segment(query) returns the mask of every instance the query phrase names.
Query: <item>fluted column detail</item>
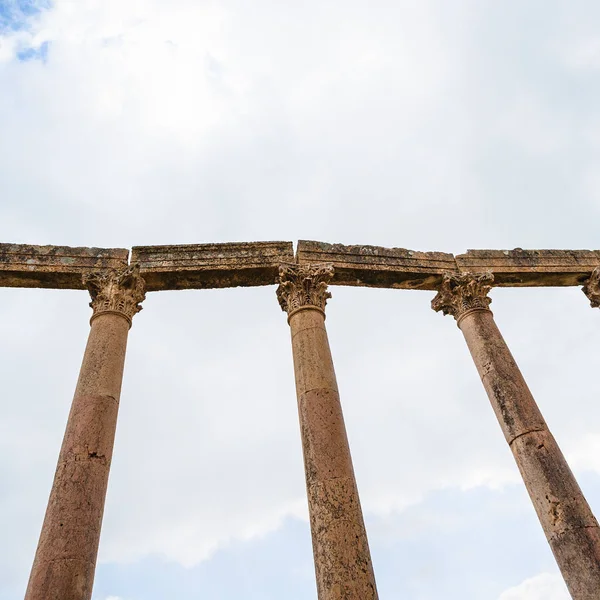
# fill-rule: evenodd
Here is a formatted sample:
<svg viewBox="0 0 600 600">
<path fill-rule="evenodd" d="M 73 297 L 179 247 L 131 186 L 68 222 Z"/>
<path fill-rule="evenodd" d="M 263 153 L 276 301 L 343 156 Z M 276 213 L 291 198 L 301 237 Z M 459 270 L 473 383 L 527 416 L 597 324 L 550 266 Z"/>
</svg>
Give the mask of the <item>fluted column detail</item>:
<svg viewBox="0 0 600 600">
<path fill-rule="evenodd" d="M 569 590 L 574 600 L 597 600 L 600 592 L 600 528 L 555 439 L 550 432 L 538 407 L 488 308 L 491 300 L 487 295 L 493 283 L 492 274 L 445 275 L 438 293 L 432 302 L 432 309 L 454 316 L 463 334 L 504 435 L 510 447 L 551 548 Z"/>
<path fill-rule="evenodd" d="M 113 448 L 128 333 L 134 315 L 141 310 L 140 302 L 144 300 L 144 283 L 137 267 L 129 267 L 120 271 L 107 271 L 93 274 L 83 278 L 92 298 L 91 327 L 58 461 L 56 472 L 26 593 L 25 600 L 89 600 L 91 596 L 105 499 Z"/>
<path fill-rule="evenodd" d="M 378 597 L 367 538 L 351 457 L 325 324 L 325 306 L 330 295 L 327 286 L 334 273 L 332 265 L 303 265 L 293 264 L 280 267 L 280 285 L 276 293 L 282 309 L 287 312 L 291 333 L 296 385 L 315 568 L 319 600 L 374 600 Z"/>
</svg>

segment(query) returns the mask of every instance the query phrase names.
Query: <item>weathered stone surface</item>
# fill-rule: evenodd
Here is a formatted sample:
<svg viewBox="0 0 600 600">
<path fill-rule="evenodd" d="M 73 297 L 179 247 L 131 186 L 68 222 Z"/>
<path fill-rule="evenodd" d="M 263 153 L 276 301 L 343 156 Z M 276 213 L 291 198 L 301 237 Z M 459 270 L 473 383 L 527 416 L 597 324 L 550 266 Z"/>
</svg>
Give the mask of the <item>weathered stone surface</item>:
<svg viewBox="0 0 600 600">
<path fill-rule="evenodd" d="M 140 274 L 139 265 L 133 265 L 120 270 L 111 270 L 84 275 L 83 280 L 90 293 L 92 300 L 89 306 L 94 310 L 92 320 L 101 314 L 110 313 L 115 313 L 124 317 L 131 325 L 133 316 L 142 310 L 141 302 L 145 299 L 145 283 Z"/>
<path fill-rule="evenodd" d="M 139 246 L 132 249 L 131 263 L 139 263 L 149 291 L 267 285 L 278 283 L 278 264 L 297 262 L 303 264 L 328 263 L 335 267 L 333 285 L 343 285 L 413 289 L 438 289 L 444 274 L 457 274 L 461 272 L 492 273 L 498 286 L 560 286 L 583 285 L 596 267 L 600 267 L 600 250 L 472 250 L 456 256 L 440 252 L 421 252 L 398 248 L 389 248 L 366 245 L 347 245 L 301 240 L 294 258 L 292 242 L 251 242 L 157 246 Z M 0 287 L 40 287 L 82 289 L 81 275 L 95 270 L 121 267 L 127 264 L 128 251 L 124 249 L 74 248 L 59 246 L 37 246 L 13 244 L 0 244 Z"/>
<path fill-rule="evenodd" d="M 491 273 L 484 273 L 476 275 L 467 273 L 459 274 L 445 274 L 437 294 L 431 302 L 432 308 L 436 311 L 441 311 L 445 315 L 451 314 L 458 322 L 466 312 L 473 310 L 488 310 L 491 300 L 487 295 L 491 288 L 494 278 Z"/>
<path fill-rule="evenodd" d="M 140 279 L 136 272 L 126 267 L 118 278 L 111 270 L 111 277 L 92 279 L 92 286 L 95 292 L 100 280 L 101 288 L 99 292 L 106 300 L 108 295 L 114 296 L 107 311 L 101 306 L 94 307 L 95 312 L 65 433 L 52 488 L 26 593 L 25 600 L 87 600 L 91 598 L 98 547 L 117 419 L 128 332 L 136 305 L 141 301 L 139 291 L 144 282 L 132 282 L 131 277 Z"/>
<path fill-rule="evenodd" d="M 85 289 L 81 275 L 104 269 L 118 269 L 128 265 L 128 249 L 52 246 L 43 246 L 16 244 L 0 244 L 0 287 L 33 287 L 67 289 Z"/>
<path fill-rule="evenodd" d="M 584 283 L 582 290 L 590 302 L 592 308 L 600 307 L 600 267 L 596 267 L 589 278 Z"/>
<path fill-rule="evenodd" d="M 443 275 L 462 272 L 491 273 L 497 286 L 567 286 L 582 285 L 600 263 L 600 251 L 590 250 L 470 250 L 455 257 L 451 254 L 438 252 L 421 252 L 397 248 L 358 245 L 350 246 L 313 241 L 299 241 L 297 259 L 299 263 L 328 262 L 334 266 L 335 274 L 332 284 L 415 289 L 438 289 Z"/>
<path fill-rule="evenodd" d="M 515 287 L 526 286 L 569 286 L 582 285 L 596 267 L 600 266 L 600 251 L 588 250 L 525 250 L 517 248 L 512 250 L 468 250 L 466 254 L 456 255 L 456 262 L 458 270 L 462 272 L 480 273 L 491 272 L 494 276 L 494 285 Z"/>
<path fill-rule="evenodd" d="M 331 296 L 328 287 L 334 273 L 333 267 L 328 264 L 314 266 L 310 265 L 289 264 L 280 266 L 279 273 L 280 284 L 277 290 L 277 297 L 281 307 L 289 316 L 293 312 L 305 306 L 316 307 L 324 312 L 327 301 Z"/>
<path fill-rule="evenodd" d="M 454 316 L 464 336 L 494 411 L 517 464 L 542 526 L 568 588 L 574 600 L 596 600 L 600 589 L 600 531 L 598 524 L 561 451 L 550 431 L 526 383 L 497 326 L 485 300 L 490 289 L 491 279 L 489 275 L 464 275 L 454 279 L 454 288 L 446 284 L 432 303 L 433 308 Z M 443 284 L 450 283 L 448 277 Z"/>
<path fill-rule="evenodd" d="M 356 484 L 335 374 L 324 321 L 324 310 L 327 297 L 326 282 L 333 275 L 330 265 L 300 265 L 295 268 L 289 267 L 282 271 L 282 284 L 278 291 L 278 298 L 283 309 L 287 311 L 291 332 L 296 385 L 317 586 L 319 600 L 374 600 L 378 597 L 365 527 Z"/>
<path fill-rule="evenodd" d="M 336 271 L 331 284 L 359 286 L 434 290 L 439 286 L 443 273 L 457 271 L 453 255 L 439 252 L 420 252 L 399 248 L 387 248 L 375 246 L 331 244 L 322 242 L 300 240 L 297 246 L 297 263 L 331 263 Z"/>
<path fill-rule="evenodd" d="M 293 246 L 292 242 L 242 242 L 235 243 L 158 246 L 139 246 L 132 249 L 131 263 L 139 263 L 148 291 L 270 285 L 278 282 L 279 264 L 294 262 Z"/>
</svg>

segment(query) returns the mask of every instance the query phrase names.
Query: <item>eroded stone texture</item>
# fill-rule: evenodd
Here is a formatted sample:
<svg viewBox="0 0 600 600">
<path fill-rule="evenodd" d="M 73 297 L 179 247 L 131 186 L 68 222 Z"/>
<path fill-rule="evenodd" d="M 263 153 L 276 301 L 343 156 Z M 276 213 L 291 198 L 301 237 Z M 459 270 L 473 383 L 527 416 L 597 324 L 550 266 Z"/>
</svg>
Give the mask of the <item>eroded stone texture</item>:
<svg viewBox="0 0 600 600">
<path fill-rule="evenodd" d="M 576 600 L 597 600 L 600 589 L 600 529 L 561 451 L 549 430 L 538 407 L 487 306 L 488 302 L 487 294 L 492 282 L 489 275 L 474 275 L 470 282 L 467 274 L 458 278 L 449 274 L 432 304 L 434 309 L 454 316 L 463 334 L 495 413 L 518 466 L 540 521 L 571 595 Z"/>
<path fill-rule="evenodd" d="M 494 278 L 491 273 L 484 273 L 479 275 L 467 274 L 445 274 L 439 289 L 438 293 L 432 301 L 432 308 L 436 311 L 441 311 L 445 315 L 449 314 L 455 317 L 458 322 L 466 312 L 473 310 L 488 310 L 491 300 L 487 295 L 491 289 Z"/>
<path fill-rule="evenodd" d="M 592 273 L 589 279 L 585 281 L 584 285 L 582 289 L 584 293 L 588 298 L 590 302 L 591 308 L 600 307 L 600 267 L 597 267 Z"/>
<path fill-rule="evenodd" d="M 202 244 L 133 247 L 131 261 L 139 264 L 148 290 L 191 289 L 270 285 L 278 282 L 279 264 L 294 261 L 292 242 L 242 242 L 236 243 Z"/>
<path fill-rule="evenodd" d="M 455 255 L 456 265 L 460 272 L 479 274 L 489 272 L 494 275 L 494 285 L 515 287 L 530 286 L 564 286 L 581 285 L 594 269 L 600 265 L 600 251 L 588 250 L 526 250 L 518 248 L 511 250 L 468 250 L 466 254 Z"/>
<path fill-rule="evenodd" d="M 84 276 L 83 280 L 90 293 L 91 299 L 90 306 L 93 310 L 92 320 L 101 314 L 114 313 L 127 319 L 131 325 L 133 316 L 142 310 L 141 302 L 145 299 L 145 283 L 140 274 L 140 268 L 137 263 L 120 271 L 111 271 L 95 272 Z"/>
<path fill-rule="evenodd" d="M 600 250 L 470 250 L 455 257 L 450 253 L 416 251 L 400 248 L 390 248 L 368 245 L 348 245 L 300 240 L 295 261 L 301 264 L 330 263 L 336 268 L 331 284 L 391 288 L 420 289 L 438 289 L 445 273 L 493 273 L 496 286 L 559 286 L 582 285 L 600 264 Z M 275 242 L 246 242 L 133 247 L 131 263 L 139 263 L 149 291 L 267 285 L 277 283 L 279 263 L 294 262 L 293 243 Z M 71 248 L 60 246 L 36 246 L 0 243 L 0 286 L 67 288 L 82 288 L 81 275 L 95 270 L 124 267 L 127 263 L 128 250 L 123 249 Z"/>
<path fill-rule="evenodd" d="M 120 271 L 113 271 L 86 278 L 92 297 L 93 314 L 90 332 L 66 429 L 45 517 L 26 593 L 25 600 L 89 600 L 91 595 L 106 492 L 113 447 L 128 333 L 133 314 L 139 310 L 138 304 L 144 299 L 143 283 L 136 268 L 130 267 Z"/>
<path fill-rule="evenodd" d="M 378 597 L 365 528 L 351 458 L 333 364 L 324 322 L 324 308 L 329 295 L 325 286 L 334 273 L 330 265 L 285 265 L 280 269 L 281 283 L 277 295 L 283 310 L 287 312 L 291 331 L 296 384 L 317 585 L 319 600 L 373 600 Z"/>
<path fill-rule="evenodd" d="M 335 270 L 332 284 L 392 288 L 421 289 L 437 289 L 444 272 L 456 270 L 455 260 L 452 254 L 437 252 L 419 252 L 401 248 L 386 248 L 377 246 L 330 244 L 322 242 L 300 240 L 298 244 L 297 255 L 297 262 L 302 264 L 327 263 L 332 264 Z"/>
<path fill-rule="evenodd" d="M 85 289 L 81 275 L 104 269 L 119 269 L 127 266 L 129 250 L 125 249 L 114 249 L 56 246 L 42 246 L 18 244 L 0 244 L 0 287 L 34 287 L 68 289 Z"/>
<path fill-rule="evenodd" d="M 277 297 L 283 311 L 287 312 L 289 317 L 294 311 L 307 307 L 316 308 L 324 312 L 327 300 L 332 296 L 327 288 L 335 272 L 331 264 L 309 265 L 292 265 L 282 265 L 279 270 L 280 284 L 277 290 Z"/>
</svg>

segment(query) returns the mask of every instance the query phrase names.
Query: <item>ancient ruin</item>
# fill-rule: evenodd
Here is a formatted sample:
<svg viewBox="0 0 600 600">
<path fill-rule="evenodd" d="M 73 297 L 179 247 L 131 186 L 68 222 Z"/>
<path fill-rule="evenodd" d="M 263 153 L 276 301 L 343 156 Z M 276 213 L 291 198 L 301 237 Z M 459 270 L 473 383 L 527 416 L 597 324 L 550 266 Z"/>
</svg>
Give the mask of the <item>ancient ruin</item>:
<svg viewBox="0 0 600 600">
<path fill-rule="evenodd" d="M 135 247 L 131 250 L 0 244 L 0 286 L 75 289 L 88 290 L 92 300 L 91 328 L 26 594 L 26 600 L 90 600 L 118 411 L 128 332 L 147 292 L 278 284 L 277 297 L 290 327 L 318 595 L 320 600 L 374 600 L 378 596 L 325 324 L 325 310 L 330 286 L 338 285 L 433 290 L 432 309 L 454 317 L 462 332 L 569 591 L 575 600 L 596 600 L 600 593 L 600 528 L 495 323 L 490 307 L 492 287 L 547 286 L 580 286 L 593 307 L 600 307 L 600 250 L 471 250 L 461 255 L 369 246 L 348 246 L 300 240 L 295 253 L 292 242 L 268 242 Z"/>
</svg>

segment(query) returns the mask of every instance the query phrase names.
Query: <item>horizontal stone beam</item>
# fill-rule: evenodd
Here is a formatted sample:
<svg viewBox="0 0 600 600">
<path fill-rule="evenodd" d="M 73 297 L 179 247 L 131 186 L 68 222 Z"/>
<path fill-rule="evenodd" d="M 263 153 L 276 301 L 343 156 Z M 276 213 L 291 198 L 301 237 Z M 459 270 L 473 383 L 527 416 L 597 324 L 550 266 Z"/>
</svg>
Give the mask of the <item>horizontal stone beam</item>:
<svg viewBox="0 0 600 600">
<path fill-rule="evenodd" d="M 84 289 L 82 275 L 93 271 L 111 268 L 122 268 L 128 264 L 129 250 L 125 249 L 54 246 L 44 246 L 0 243 L 0 287 L 24 287 L 70 289 Z"/>
<path fill-rule="evenodd" d="M 459 271 L 480 273 L 489 271 L 493 273 L 495 285 L 509 287 L 540 286 L 570 286 L 581 285 L 590 275 L 595 268 L 600 266 L 600 251 L 588 250 L 525 250 L 519 248 L 512 250 L 468 250 L 466 254 L 456 255 L 456 261 Z"/>
<path fill-rule="evenodd" d="M 435 252 L 420 252 L 399 248 L 387 248 L 374 246 L 331 244 L 313 241 L 300 241 L 298 245 L 297 260 L 302 263 L 328 262 L 334 265 L 335 273 L 332 283 L 342 285 L 394 288 L 436 290 L 440 283 L 442 275 L 447 272 L 491 272 L 495 279 L 495 285 L 509 287 L 536 286 L 568 286 L 581 285 L 600 264 L 600 251 L 588 250 L 470 250 L 456 257 L 451 254 Z"/>
<path fill-rule="evenodd" d="M 293 242 L 242 242 L 240 243 L 227 243 L 157 246 L 139 246 L 132 249 L 131 263 L 139 263 L 148 291 L 167 290 L 217 288 L 243 286 L 259 286 L 277 283 L 279 264 L 294 262 Z"/>
<path fill-rule="evenodd" d="M 364 245 L 345 245 L 303 240 L 298 242 L 297 259 L 298 263 L 331 263 L 334 267 L 334 276 L 331 284 L 357 286 L 435 290 L 440 285 L 443 272 L 458 272 L 453 254 L 437 252 L 420 252 L 399 248 L 388 248 Z"/>
<path fill-rule="evenodd" d="M 600 250 L 471 250 L 456 256 L 448 253 L 415 251 L 399 248 L 388 248 L 364 245 L 345 245 L 303 240 L 299 242 L 295 257 L 292 242 L 252 242 L 133 247 L 131 254 L 131 263 L 139 263 L 149 291 L 270 285 L 277 283 L 280 263 L 331 263 L 336 268 L 332 284 L 373 287 L 436 290 L 445 272 L 492 272 L 495 278 L 495 285 L 509 287 L 538 286 L 569 286 L 582 285 L 596 267 L 600 267 Z M 82 274 L 110 268 L 122 268 L 128 264 L 128 249 L 0 244 L 0 287 L 30 287 L 83 289 Z"/>
</svg>

